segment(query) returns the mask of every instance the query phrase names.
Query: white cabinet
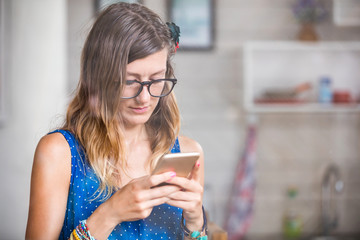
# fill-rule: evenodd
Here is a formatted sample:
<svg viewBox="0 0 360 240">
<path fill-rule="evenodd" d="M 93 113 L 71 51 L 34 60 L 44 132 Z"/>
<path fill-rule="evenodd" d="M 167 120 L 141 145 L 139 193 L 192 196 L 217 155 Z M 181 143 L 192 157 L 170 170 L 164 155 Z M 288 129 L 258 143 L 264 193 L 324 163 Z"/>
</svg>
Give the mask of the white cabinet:
<svg viewBox="0 0 360 240">
<path fill-rule="evenodd" d="M 245 109 L 251 112 L 335 112 L 339 111 L 352 112 L 360 112 L 360 42 L 320 42 L 314 43 L 292 42 L 249 42 L 244 45 L 244 66 L 243 70 L 244 78 L 244 101 Z M 331 81 L 331 88 L 333 92 L 350 94 L 351 98 L 350 102 L 344 101 L 339 101 L 343 103 L 318 103 L 319 82 L 322 77 L 328 77 Z M 285 97 L 280 95 L 285 92 L 287 93 L 299 86 L 304 85 L 305 82 L 311 85 L 311 89 L 304 91 L 293 96 Z M 267 98 L 274 92 L 278 94 L 279 98 L 271 99 Z"/>
</svg>

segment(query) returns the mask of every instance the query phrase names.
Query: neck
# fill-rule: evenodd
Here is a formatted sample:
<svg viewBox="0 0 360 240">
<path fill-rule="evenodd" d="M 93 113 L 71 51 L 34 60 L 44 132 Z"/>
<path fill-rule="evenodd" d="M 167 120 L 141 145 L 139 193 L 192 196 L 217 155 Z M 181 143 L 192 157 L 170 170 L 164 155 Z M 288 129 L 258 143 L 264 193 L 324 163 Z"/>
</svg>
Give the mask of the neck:
<svg viewBox="0 0 360 240">
<path fill-rule="evenodd" d="M 135 173 L 137 170 L 135 169 L 143 169 L 142 175 L 147 173 L 143 170 L 147 167 L 147 162 L 151 155 L 151 149 L 149 140 L 145 125 L 140 125 L 138 126 L 124 129 L 124 135 L 126 147 L 127 156 L 126 160 L 127 164 L 127 170 L 131 175 L 131 172 L 137 176 Z"/>
<path fill-rule="evenodd" d="M 125 141 L 127 146 L 131 146 L 133 144 L 138 143 L 136 142 L 147 140 L 148 137 L 147 134 L 146 130 L 145 125 L 136 125 L 138 126 L 126 127 L 124 129 L 124 133 Z"/>
</svg>

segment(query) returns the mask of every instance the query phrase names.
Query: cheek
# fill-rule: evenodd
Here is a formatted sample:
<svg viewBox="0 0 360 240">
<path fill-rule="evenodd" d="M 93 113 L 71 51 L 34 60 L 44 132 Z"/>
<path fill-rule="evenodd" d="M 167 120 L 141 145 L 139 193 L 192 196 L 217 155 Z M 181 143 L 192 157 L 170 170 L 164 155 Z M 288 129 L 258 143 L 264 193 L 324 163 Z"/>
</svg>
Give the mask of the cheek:
<svg viewBox="0 0 360 240">
<path fill-rule="evenodd" d="M 125 100 L 121 102 L 120 101 L 118 112 L 119 110 L 119 114 L 122 115 L 126 114 L 128 108 L 130 104 L 131 99 L 127 99 L 129 100 Z"/>
<path fill-rule="evenodd" d="M 126 105 L 126 102 L 125 101 L 121 101 L 119 105 L 119 109 L 124 109 Z"/>
<path fill-rule="evenodd" d="M 153 98 L 153 99 L 152 102 L 153 100 L 152 106 L 153 104 L 154 110 L 156 108 L 160 101 L 160 98 Z"/>
</svg>

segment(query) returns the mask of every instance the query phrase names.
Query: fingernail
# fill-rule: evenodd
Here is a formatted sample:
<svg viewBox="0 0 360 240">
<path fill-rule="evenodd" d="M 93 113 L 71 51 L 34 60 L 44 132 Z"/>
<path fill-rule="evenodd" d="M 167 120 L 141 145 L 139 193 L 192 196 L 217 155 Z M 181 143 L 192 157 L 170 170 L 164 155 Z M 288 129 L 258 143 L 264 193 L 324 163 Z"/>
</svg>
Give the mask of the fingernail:
<svg viewBox="0 0 360 240">
<path fill-rule="evenodd" d="M 172 178 L 176 176 L 176 173 L 175 172 L 171 172 L 170 175 L 171 179 Z"/>
<path fill-rule="evenodd" d="M 196 166 L 199 167 L 200 166 L 200 162 L 198 160 Z"/>
</svg>

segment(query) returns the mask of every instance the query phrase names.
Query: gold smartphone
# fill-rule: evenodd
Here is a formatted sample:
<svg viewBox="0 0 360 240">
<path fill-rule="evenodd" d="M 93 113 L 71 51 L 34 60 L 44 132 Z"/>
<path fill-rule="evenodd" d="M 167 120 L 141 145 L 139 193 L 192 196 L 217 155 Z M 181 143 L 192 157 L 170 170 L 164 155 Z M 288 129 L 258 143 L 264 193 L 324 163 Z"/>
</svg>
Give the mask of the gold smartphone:
<svg viewBox="0 0 360 240">
<path fill-rule="evenodd" d="M 176 176 L 183 177 L 189 177 L 190 174 L 194 166 L 200 155 L 200 153 L 196 152 L 191 152 L 189 153 L 172 153 L 163 155 L 159 160 L 155 168 L 152 172 L 151 175 L 159 174 L 164 172 L 171 171 L 176 172 Z"/>
</svg>

